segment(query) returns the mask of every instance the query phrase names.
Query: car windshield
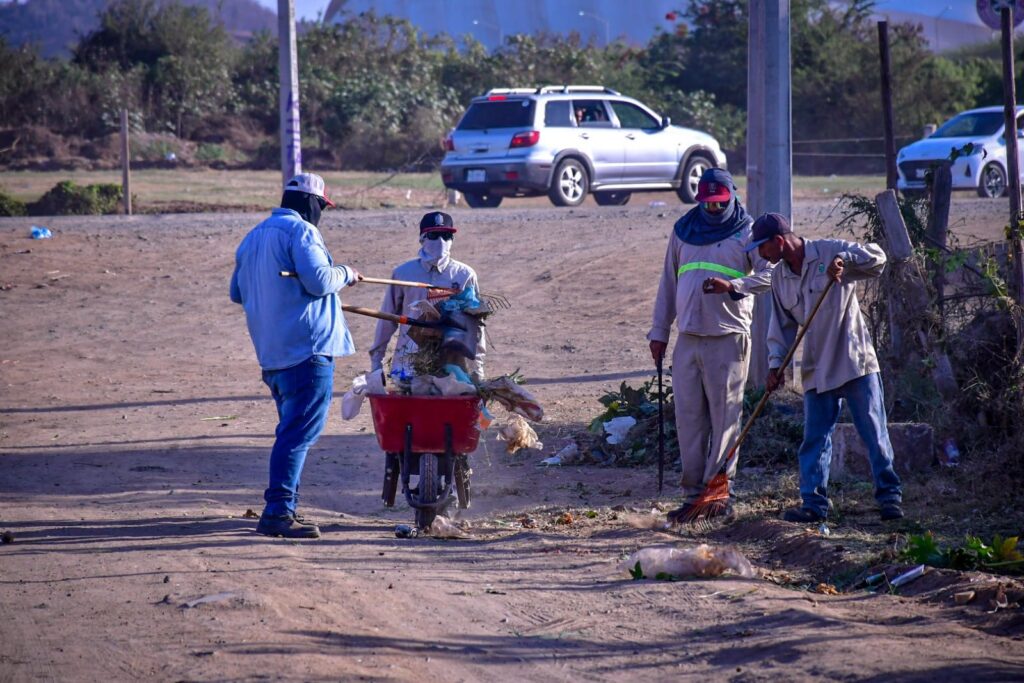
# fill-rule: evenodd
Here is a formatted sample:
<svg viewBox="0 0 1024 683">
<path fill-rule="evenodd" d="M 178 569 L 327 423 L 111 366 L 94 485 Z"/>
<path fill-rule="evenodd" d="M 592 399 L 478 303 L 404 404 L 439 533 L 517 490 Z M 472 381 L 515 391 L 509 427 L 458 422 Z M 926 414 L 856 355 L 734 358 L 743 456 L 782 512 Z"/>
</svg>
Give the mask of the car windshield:
<svg viewBox="0 0 1024 683">
<path fill-rule="evenodd" d="M 983 137 L 993 135 L 1000 129 L 1004 121 L 1002 112 L 983 112 L 962 114 L 945 123 L 930 137 L 934 138 Z"/>
<path fill-rule="evenodd" d="M 501 128 L 526 127 L 531 126 L 533 121 L 534 104 L 532 100 L 524 99 L 480 102 L 472 104 L 458 125 L 457 130 L 479 130 Z"/>
</svg>

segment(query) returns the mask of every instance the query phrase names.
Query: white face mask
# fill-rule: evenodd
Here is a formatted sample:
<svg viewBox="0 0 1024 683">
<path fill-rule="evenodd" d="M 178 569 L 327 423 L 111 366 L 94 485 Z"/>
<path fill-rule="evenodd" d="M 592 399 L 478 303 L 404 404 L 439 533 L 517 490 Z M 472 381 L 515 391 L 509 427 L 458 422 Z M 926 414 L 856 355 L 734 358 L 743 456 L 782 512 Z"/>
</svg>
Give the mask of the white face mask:
<svg viewBox="0 0 1024 683">
<path fill-rule="evenodd" d="M 451 241 L 442 239 L 434 239 L 432 240 L 421 238 L 421 247 L 419 251 L 419 258 L 424 264 L 428 268 L 432 266 L 440 270 L 446 267 L 450 260 Z"/>
</svg>

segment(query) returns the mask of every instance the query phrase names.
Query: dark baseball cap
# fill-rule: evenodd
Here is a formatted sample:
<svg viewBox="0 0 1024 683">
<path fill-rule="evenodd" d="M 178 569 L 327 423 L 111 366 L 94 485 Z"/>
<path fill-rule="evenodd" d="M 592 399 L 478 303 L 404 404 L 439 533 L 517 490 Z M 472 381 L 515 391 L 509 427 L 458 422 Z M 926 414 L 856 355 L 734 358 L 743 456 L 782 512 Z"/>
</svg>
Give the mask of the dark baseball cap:
<svg viewBox="0 0 1024 683">
<path fill-rule="evenodd" d="M 726 170 L 719 168 L 708 168 L 702 174 L 698 184 L 698 188 L 695 198 L 698 202 L 728 202 L 732 195 L 735 188 L 735 184 L 731 175 Z"/>
<path fill-rule="evenodd" d="M 452 217 L 446 213 L 437 211 L 425 214 L 420 221 L 420 235 L 431 232 L 443 232 L 456 233 L 457 229 L 454 226 Z"/>
<path fill-rule="evenodd" d="M 779 213 L 770 212 L 762 215 L 755 221 L 752 227 L 752 242 L 746 247 L 745 251 L 749 252 L 755 249 L 775 236 L 793 233 L 787 218 Z"/>
</svg>

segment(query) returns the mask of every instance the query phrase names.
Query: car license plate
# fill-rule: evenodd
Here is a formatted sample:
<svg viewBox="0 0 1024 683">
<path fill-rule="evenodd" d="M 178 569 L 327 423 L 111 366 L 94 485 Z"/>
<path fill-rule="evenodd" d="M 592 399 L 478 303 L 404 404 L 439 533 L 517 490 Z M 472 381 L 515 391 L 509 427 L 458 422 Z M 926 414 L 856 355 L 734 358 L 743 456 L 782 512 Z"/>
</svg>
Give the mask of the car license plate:
<svg viewBox="0 0 1024 683">
<path fill-rule="evenodd" d="M 916 178 L 921 179 L 925 178 L 926 173 L 926 169 L 917 169 L 915 173 Z"/>
<path fill-rule="evenodd" d="M 466 171 L 466 182 L 472 183 L 485 182 L 486 178 L 486 172 L 482 169 L 470 169 Z"/>
</svg>

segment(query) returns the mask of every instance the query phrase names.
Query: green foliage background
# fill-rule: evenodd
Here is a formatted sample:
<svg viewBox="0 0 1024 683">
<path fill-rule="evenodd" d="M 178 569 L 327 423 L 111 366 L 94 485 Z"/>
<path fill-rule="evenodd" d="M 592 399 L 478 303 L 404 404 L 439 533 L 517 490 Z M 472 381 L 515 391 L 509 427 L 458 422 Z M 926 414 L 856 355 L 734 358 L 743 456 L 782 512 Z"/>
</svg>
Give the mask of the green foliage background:
<svg viewBox="0 0 1024 683">
<path fill-rule="evenodd" d="M 587 44 L 577 35 L 508 35 L 500 48 L 490 52 L 470 37 L 426 37 L 406 20 L 371 14 L 347 15 L 341 24 L 305 26 L 299 38 L 302 126 L 307 156 L 321 167 L 355 169 L 430 168 L 441 157 L 441 139 L 457 121 L 469 99 L 493 87 L 598 82 L 640 99 L 677 123 L 711 132 L 730 152 L 742 151 L 745 144 L 747 0 L 683 0 L 675 30 L 658 32 L 644 47 Z M 277 40 L 263 33 L 241 46 L 203 8 L 153 0 L 115 0 L 101 14 L 99 28 L 81 38 L 69 60 L 41 58 L 32 48 L 13 48 L 0 41 L 0 125 L 9 129 L 39 126 L 67 139 L 97 139 L 116 131 L 119 109 L 126 103 L 142 131 L 172 135 L 201 144 L 228 145 L 246 154 L 207 154 L 196 163 L 242 158 L 252 167 L 277 164 L 278 88 Z M 792 0 L 793 139 L 878 137 L 881 123 L 876 30 L 869 0 Z M 916 134 L 925 123 L 938 122 L 970 106 L 997 104 L 1002 92 L 998 48 L 989 45 L 942 56 L 929 53 L 919 25 L 894 25 L 891 31 L 897 133 Z M 832 171 L 818 163 L 809 170 Z"/>
</svg>

